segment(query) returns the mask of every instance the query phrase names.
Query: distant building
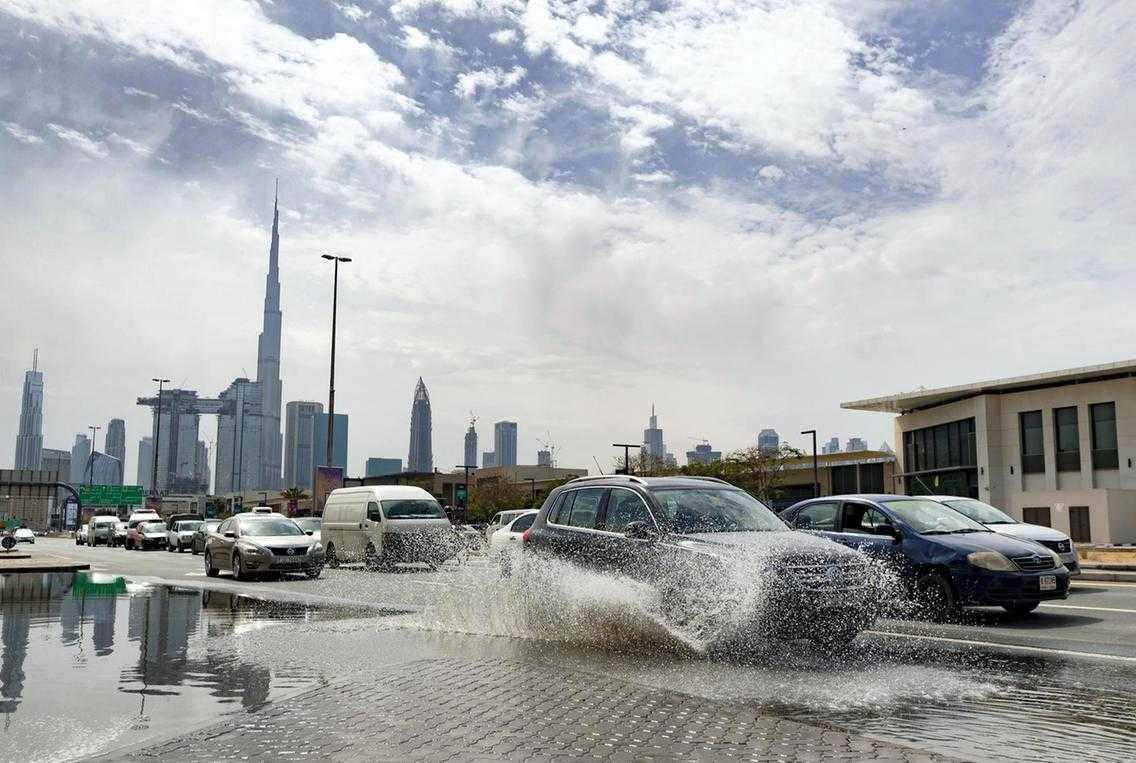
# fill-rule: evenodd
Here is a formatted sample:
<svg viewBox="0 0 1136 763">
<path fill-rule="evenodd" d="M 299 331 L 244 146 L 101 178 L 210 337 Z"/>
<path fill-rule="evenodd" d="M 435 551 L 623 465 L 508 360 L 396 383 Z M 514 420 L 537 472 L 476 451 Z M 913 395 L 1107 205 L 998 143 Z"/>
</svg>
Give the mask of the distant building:
<svg viewBox="0 0 1136 763">
<path fill-rule="evenodd" d="M 839 438 L 834 436 L 826 443 L 821 446 L 821 454 L 832 454 L 841 452 Z"/>
<path fill-rule="evenodd" d="M 552 459 L 552 455 L 550 450 L 542 449 L 537 451 L 537 466 L 553 467 Z"/>
<path fill-rule="evenodd" d="M 41 454 L 41 471 L 57 472 L 62 480 L 69 480 L 71 468 L 71 455 L 70 451 L 57 449 L 43 448 Z"/>
<path fill-rule="evenodd" d="M 517 466 L 517 423 L 509 421 L 501 421 L 494 424 L 495 466 Z"/>
<path fill-rule="evenodd" d="M 15 455 L 15 469 L 40 469 L 43 446 L 42 430 L 43 420 L 43 373 L 38 371 L 38 349 L 33 357 L 33 370 L 26 371 L 22 395 Z"/>
<path fill-rule="evenodd" d="M 777 451 L 780 447 L 780 437 L 777 431 L 770 428 L 765 428 L 759 434 L 757 440 L 759 450 L 764 451 Z"/>
<path fill-rule="evenodd" d="M 894 452 L 890 445 L 885 441 L 880 444 L 879 451 L 881 452 L 890 453 L 894 453 Z"/>
<path fill-rule="evenodd" d="M 483 452 L 482 457 L 482 468 L 492 468 L 497 466 L 496 456 L 495 452 Z"/>
<path fill-rule="evenodd" d="M 331 464 L 326 464 L 326 456 L 328 436 L 328 427 L 329 417 L 327 413 L 320 412 L 313 417 L 313 433 L 312 437 L 315 465 L 328 465 L 341 467 L 346 473 L 348 458 L 348 414 L 334 413 L 333 443 L 332 452 L 333 456 Z"/>
<path fill-rule="evenodd" d="M 313 443 L 314 418 L 323 412 L 323 403 L 311 401 L 291 401 L 286 404 L 284 452 L 283 457 L 283 472 L 284 486 L 311 490 L 315 455 Z"/>
<path fill-rule="evenodd" d="M 373 457 L 367 459 L 366 464 L 365 476 L 370 477 L 384 476 L 400 474 L 402 471 L 402 459 L 394 458 Z"/>
<path fill-rule="evenodd" d="M 91 453 L 91 441 L 86 435 L 81 434 L 76 435 L 75 442 L 71 450 L 71 458 L 70 481 L 73 484 L 81 484 L 83 481 L 85 469 Z"/>
<path fill-rule="evenodd" d="M 472 420 L 464 438 L 464 457 L 463 464 L 472 467 L 476 467 L 478 463 L 477 459 L 478 455 L 478 436 L 476 431 L 474 422 Z"/>
<path fill-rule="evenodd" d="M 429 394 L 422 378 L 419 377 L 413 397 L 410 430 L 410 440 L 407 464 L 407 470 L 411 472 L 433 472 L 431 408 Z"/>
<path fill-rule="evenodd" d="M 125 466 L 126 446 L 126 442 L 125 423 L 123 419 L 115 418 L 110 420 L 107 426 L 105 440 L 105 446 L 106 454 L 118 460 L 121 465 Z"/>
<path fill-rule="evenodd" d="M 209 454 L 207 444 L 203 441 L 198 441 L 197 445 L 194 478 L 201 493 L 206 494 L 210 493 L 211 477 L 211 471 L 209 465 Z"/>
<path fill-rule="evenodd" d="M 147 493 L 150 491 L 152 483 L 154 450 L 153 452 L 153 437 L 144 437 L 139 440 L 138 449 L 137 479 L 136 484 L 141 485 Z"/>
<path fill-rule="evenodd" d="M 845 451 L 850 452 L 866 451 L 868 449 L 866 441 L 859 437 L 852 437 L 847 440 Z"/>
<path fill-rule="evenodd" d="M 703 465 L 719 461 L 721 460 L 721 452 L 713 450 L 709 443 L 702 443 L 695 446 L 694 450 L 686 452 L 687 463 L 690 465 Z"/>
<path fill-rule="evenodd" d="M 81 484 L 104 485 L 123 485 L 122 464 L 118 459 L 107 454 L 95 451 L 88 458 L 81 480 Z"/>
<path fill-rule="evenodd" d="M 670 452 L 666 452 L 664 460 L 664 464 L 667 468 L 674 469 L 678 468 L 677 460 L 674 454 Z"/>
<path fill-rule="evenodd" d="M 219 396 L 222 407 L 217 420 L 215 491 L 220 494 L 259 490 L 261 433 L 261 385 L 244 377 L 235 379 Z M 168 472 L 163 464 L 167 461 L 166 423 L 164 408 L 159 456 L 159 491 L 169 491 L 162 477 Z M 176 451 L 180 454 L 186 446 L 195 451 L 198 434 L 194 430 L 191 443 L 189 416 L 182 415 L 185 432 L 178 442 Z M 183 463 L 179 456 L 177 464 Z"/>
<path fill-rule="evenodd" d="M 658 427 L 654 403 L 652 405 L 648 428 L 643 431 L 643 444 L 641 455 L 652 462 L 659 463 L 665 461 L 666 451 L 662 429 Z"/>
</svg>

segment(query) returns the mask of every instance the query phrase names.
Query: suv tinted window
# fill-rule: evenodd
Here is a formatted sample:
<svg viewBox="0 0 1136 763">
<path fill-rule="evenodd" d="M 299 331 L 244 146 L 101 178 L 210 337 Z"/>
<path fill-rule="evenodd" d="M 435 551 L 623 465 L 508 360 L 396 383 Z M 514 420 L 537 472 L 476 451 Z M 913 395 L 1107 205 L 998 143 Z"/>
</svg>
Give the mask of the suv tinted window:
<svg viewBox="0 0 1136 763">
<path fill-rule="evenodd" d="M 819 503 L 806 506 L 797 512 L 792 523 L 795 528 L 800 529 L 823 530 L 835 530 L 838 504 L 834 503 Z"/>
<path fill-rule="evenodd" d="M 608 505 L 604 527 L 608 531 L 621 533 L 625 532 L 628 524 L 633 521 L 641 521 L 654 524 L 648 509 L 640 497 L 633 491 L 622 489 L 612 489 L 608 501 Z"/>
<path fill-rule="evenodd" d="M 570 505 L 571 493 L 561 493 L 555 497 L 553 505 L 550 508 L 545 521 L 553 523 L 560 523 L 561 519 L 559 515 L 565 506 Z"/>
<path fill-rule="evenodd" d="M 522 532 L 530 528 L 537 515 L 535 514 L 530 514 L 519 517 L 510 527 L 512 532 Z"/>
<path fill-rule="evenodd" d="M 580 528 L 594 529 L 597 515 L 605 490 L 601 488 L 591 488 L 574 491 L 571 495 L 572 501 L 566 522 L 563 516 L 564 508 L 561 512 L 561 523 Z M 568 508 L 567 502 L 564 509 Z"/>
</svg>

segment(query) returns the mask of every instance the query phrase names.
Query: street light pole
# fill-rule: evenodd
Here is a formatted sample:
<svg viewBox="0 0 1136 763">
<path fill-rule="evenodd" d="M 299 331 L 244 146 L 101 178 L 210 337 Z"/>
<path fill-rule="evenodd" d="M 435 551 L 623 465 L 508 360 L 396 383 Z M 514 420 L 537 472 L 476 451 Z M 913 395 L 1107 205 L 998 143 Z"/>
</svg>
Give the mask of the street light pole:
<svg viewBox="0 0 1136 763">
<path fill-rule="evenodd" d="M 158 467 L 158 454 L 159 450 L 163 384 L 169 383 L 169 379 L 152 378 L 152 381 L 159 383 L 158 401 L 155 424 L 155 430 L 153 446 L 153 463 L 152 474 L 151 495 L 157 496 L 159 494 L 157 481 Z"/>
<path fill-rule="evenodd" d="M 352 262 L 351 258 L 327 254 L 320 255 L 324 260 L 330 260 L 334 263 L 333 286 L 333 300 L 331 346 L 329 392 L 328 418 L 326 452 L 326 465 L 333 466 L 334 417 L 335 371 L 336 328 L 337 320 L 337 300 L 338 266 L 340 262 Z"/>
<path fill-rule="evenodd" d="M 93 485 L 93 474 L 94 456 L 96 452 L 96 441 L 97 431 L 102 428 L 99 426 L 87 426 L 91 431 L 91 444 L 90 453 L 88 459 L 89 476 L 88 477 L 88 485 Z"/>
<path fill-rule="evenodd" d="M 629 452 L 631 448 L 640 448 L 641 444 L 612 443 L 612 447 L 620 447 L 624 448 L 625 454 L 624 474 L 631 475 L 629 463 Z"/>
<path fill-rule="evenodd" d="M 820 490 L 818 464 L 817 453 L 817 434 L 816 430 L 805 430 L 801 432 L 802 435 L 811 434 L 812 438 L 813 478 L 813 487 L 814 497 L 820 497 Z"/>
<path fill-rule="evenodd" d="M 536 479 L 534 478 L 525 478 L 525 481 L 529 481 L 531 483 L 532 491 L 532 500 L 535 505 L 536 499 L 536 485 L 535 487 Z"/>
<path fill-rule="evenodd" d="M 464 464 L 456 466 L 456 468 L 464 469 L 465 493 L 465 501 L 461 509 L 463 513 L 462 520 L 464 521 L 468 512 L 468 507 L 470 498 L 469 479 L 470 470 L 478 468 L 476 464 L 472 465 Z"/>
</svg>

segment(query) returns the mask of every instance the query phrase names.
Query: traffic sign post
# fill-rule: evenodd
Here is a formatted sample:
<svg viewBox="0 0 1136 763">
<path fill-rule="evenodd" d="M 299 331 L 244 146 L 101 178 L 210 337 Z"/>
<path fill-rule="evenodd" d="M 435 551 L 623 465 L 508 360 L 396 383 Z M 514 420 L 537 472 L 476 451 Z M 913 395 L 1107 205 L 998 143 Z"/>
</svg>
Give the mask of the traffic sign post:
<svg viewBox="0 0 1136 763">
<path fill-rule="evenodd" d="M 141 486 L 133 485 L 79 485 L 78 490 L 81 504 L 85 507 L 109 507 L 142 505 L 145 501 L 145 494 Z"/>
</svg>

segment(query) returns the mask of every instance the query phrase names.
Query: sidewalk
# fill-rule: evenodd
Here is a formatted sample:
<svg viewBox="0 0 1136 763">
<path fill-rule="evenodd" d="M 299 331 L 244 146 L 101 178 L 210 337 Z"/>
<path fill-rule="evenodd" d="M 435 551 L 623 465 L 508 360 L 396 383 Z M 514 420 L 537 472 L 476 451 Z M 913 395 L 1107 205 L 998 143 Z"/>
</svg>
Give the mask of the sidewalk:
<svg viewBox="0 0 1136 763">
<path fill-rule="evenodd" d="M 103 760 L 296 760 L 316 758 L 352 761 L 395 760 L 540 760 L 584 758 L 610 760 L 718 760 L 732 756 L 761 761 L 882 760 L 905 761 L 939 761 L 951 759 L 839 731 L 770 716 L 738 703 L 703 699 L 546 665 L 523 662 L 450 658 L 414 661 L 392 666 L 389 672 L 316 689 L 171 740 L 111 753 Z"/>
</svg>

